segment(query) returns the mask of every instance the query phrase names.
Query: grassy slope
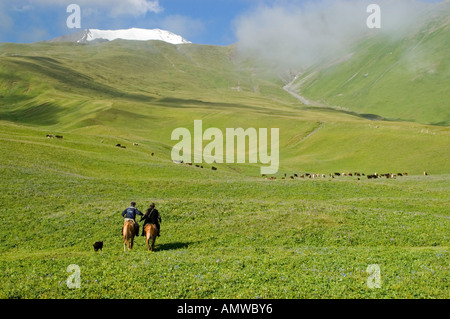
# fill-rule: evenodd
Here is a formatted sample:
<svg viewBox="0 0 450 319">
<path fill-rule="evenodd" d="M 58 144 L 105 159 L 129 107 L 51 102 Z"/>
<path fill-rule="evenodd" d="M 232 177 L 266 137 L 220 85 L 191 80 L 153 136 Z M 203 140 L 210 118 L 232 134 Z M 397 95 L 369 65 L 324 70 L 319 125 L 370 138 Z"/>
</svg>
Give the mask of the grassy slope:
<svg viewBox="0 0 450 319">
<path fill-rule="evenodd" d="M 96 137 L 72 134 L 63 140 L 49 140 L 42 136 L 46 131 L 2 123 L 0 130 L 2 161 L 0 169 L 2 175 L 0 200 L 2 207 L 0 226 L 1 241 L 0 252 L 2 298 L 312 298 L 397 298 L 434 297 L 447 298 L 449 225 L 448 204 L 448 175 L 432 176 L 410 176 L 395 180 L 359 181 L 352 178 L 329 180 L 268 181 L 222 169 L 218 171 L 176 165 L 157 152 L 153 158 L 147 154 L 155 149 L 145 145 L 125 150 L 98 141 Z M 120 233 L 122 219 L 120 213 L 131 200 L 137 200 L 140 210 L 155 200 L 163 217 L 162 236 L 157 242 L 157 253 L 147 254 L 143 237 L 136 238 L 135 252 L 123 254 Z M 379 264 L 382 272 L 382 289 L 368 290 L 366 268 L 370 264 Z M 69 290 L 65 284 L 68 274 L 66 269 L 71 263 L 81 266 L 82 289 Z M 93 253 L 92 242 L 104 240 L 104 252 Z"/>
<path fill-rule="evenodd" d="M 395 38 L 382 32 L 378 32 L 372 37 L 361 42 L 354 50 L 354 55 L 345 62 L 325 68 L 316 68 L 309 71 L 297 80 L 301 81 L 307 76 L 314 72 L 314 75 L 304 82 L 299 89 L 307 98 L 320 101 L 331 106 L 340 106 L 361 113 L 376 114 L 390 119 L 414 121 L 422 123 L 446 125 L 450 124 L 450 92 L 448 88 L 450 84 L 450 61 L 448 51 L 450 44 L 450 24 L 447 16 L 443 15 L 440 19 L 435 20 L 427 25 L 419 32 Z"/>
<path fill-rule="evenodd" d="M 435 297 L 448 298 L 448 162 L 448 129 L 411 123 L 373 122 L 357 116 L 326 109 L 309 109 L 297 104 L 274 79 L 257 74 L 249 62 L 237 63 L 230 48 L 188 46 L 178 47 L 157 43 L 131 43 L 119 41 L 100 45 L 78 46 L 64 44 L 2 45 L 1 57 L 0 166 L 1 177 L 0 213 L 0 298 L 274 298 Z M 170 159 L 172 129 L 180 126 L 192 128 L 194 119 L 204 119 L 204 127 L 280 127 L 280 177 L 284 172 L 383 171 L 408 171 L 411 176 L 395 180 L 359 181 L 353 178 L 295 181 L 267 181 L 259 178 L 259 165 L 218 165 L 218 171 L 173 164 Z M 122 218 L 119 214 L 131 200 L 136 200 L 141 210 L 155 200 L 163 216 L 163 236 L 157 240 L 157 254 L 147 254 L 142 238 L 138 236 L 134 253 L 123 254 L 120 233 Z M 74 263 L 81 267 L 82 289 L 70 291 L 65 284 L 67 266 Z M 380 264 L 383 284 L 381 289 L 368 290 L 366 269 L 369 264 Z M 104 252 L 95 254 L 91 244 L 102 239 L 105 244 Z M 44 138 L 49 133 L 65 135 L 63 140 Z M 425 168 L 433 174 L 427 178 L 420 175 Z M 115 148 L 116 142 L 128 145 L 127 149 Z"/>
</svg>

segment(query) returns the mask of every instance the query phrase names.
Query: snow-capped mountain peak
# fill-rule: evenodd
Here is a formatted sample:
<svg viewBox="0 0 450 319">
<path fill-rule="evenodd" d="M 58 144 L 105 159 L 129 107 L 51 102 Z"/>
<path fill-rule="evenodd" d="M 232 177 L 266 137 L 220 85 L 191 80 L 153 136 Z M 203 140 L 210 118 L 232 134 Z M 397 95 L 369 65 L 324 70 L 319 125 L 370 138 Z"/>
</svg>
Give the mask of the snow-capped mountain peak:
<svg viewBox="0 0 450 319">
<path fill-rule="evenodd" d="M 154 40 L 158 40 L 173 44 L 192 43 L 179 35 L 178 35 L 166 30 L 156 29 L 150 29 L 130 28 L 132 29 L 112 30 L 86 29 L 86 30 L 70 35 L 57 38 L 53 40 L 53 42 L 64 41 L 83 43 L 95 41 L 112 41 L 118 39 L 143 41 Z"/>
</svg>

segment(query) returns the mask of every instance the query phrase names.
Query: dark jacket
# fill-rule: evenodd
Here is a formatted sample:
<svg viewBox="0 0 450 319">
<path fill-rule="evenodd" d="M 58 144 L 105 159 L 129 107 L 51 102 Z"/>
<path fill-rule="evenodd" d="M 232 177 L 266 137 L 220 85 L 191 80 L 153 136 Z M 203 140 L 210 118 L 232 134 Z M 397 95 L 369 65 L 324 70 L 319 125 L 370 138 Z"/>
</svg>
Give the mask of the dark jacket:
<svg viewBox="0 0 450 319">
<path fill-rule="evenodd" d="M 159 223 L 161 223 L 161 217 L 158 211 L 158 210 L 149 208 L 146 212 L 144 216 L 142 217 L 140 221 L 145 220 L 144 225 L 149 224 L 154 224 L 158 227 L 159 227 Z"/>
<path fill-rule="evenodd" d="M 129 207 L 122 212 L 122 216 L 125 218 L 129 218 L 135 220 L 137 214 L 138 215 L 142 215 L 140 216 L 144 215 L 138 210 L 134 207 Z"/>
</svg>

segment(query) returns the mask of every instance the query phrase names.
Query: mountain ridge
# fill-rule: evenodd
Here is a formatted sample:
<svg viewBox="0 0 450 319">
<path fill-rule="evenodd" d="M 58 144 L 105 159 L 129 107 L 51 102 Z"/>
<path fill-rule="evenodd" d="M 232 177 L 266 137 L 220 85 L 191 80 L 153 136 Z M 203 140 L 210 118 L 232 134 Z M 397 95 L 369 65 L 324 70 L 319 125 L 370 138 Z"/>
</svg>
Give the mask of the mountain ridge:
<svg viewBox="0 0 450 319">
<path fill-rule="evenodd" d="M 102 42 L 113 41 L 118 39 L 140 41 L 158 40 L 173 44 L 185 44 L 192 43 L 181 36 L 169 31 L 160 29 L 153 29 L 132 28 L 128 29 L 109 30 L 91 29 L 86 29 L 73 34 L 58 37 L 51 40 L 48 42 L 74 42 L 79 43 Z"/>
</svg>

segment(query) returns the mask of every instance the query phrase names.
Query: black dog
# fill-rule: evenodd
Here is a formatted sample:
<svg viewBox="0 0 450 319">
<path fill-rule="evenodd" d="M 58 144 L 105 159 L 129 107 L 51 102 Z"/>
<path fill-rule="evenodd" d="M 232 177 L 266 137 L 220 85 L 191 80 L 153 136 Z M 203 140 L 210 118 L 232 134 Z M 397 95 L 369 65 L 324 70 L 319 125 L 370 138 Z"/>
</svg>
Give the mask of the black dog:
<svg viewBox="0 0 450 319">
<path fill-rule="evenodd" d="M 103 241 L 99 242 L 94 243 L 94 245 L 93 246 L 95 251 L 97 252 L 100 248 L 101 251 L 103 247 Z"/>
</svg>

